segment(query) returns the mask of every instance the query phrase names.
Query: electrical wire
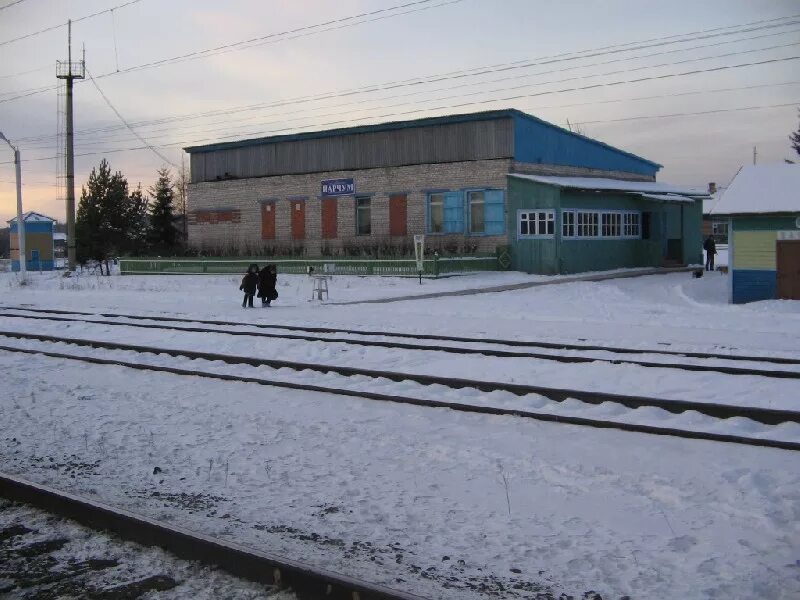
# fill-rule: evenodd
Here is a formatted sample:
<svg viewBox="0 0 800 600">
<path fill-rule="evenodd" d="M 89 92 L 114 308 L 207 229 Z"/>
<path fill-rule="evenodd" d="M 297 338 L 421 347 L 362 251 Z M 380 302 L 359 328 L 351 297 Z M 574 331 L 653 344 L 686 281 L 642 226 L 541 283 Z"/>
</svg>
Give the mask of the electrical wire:
<svg viewBox="0 0 800 600">
<path fill-rule="evenodd" d="M 52 26 L 36 31 L 11 39 L 3 41 L 0 41 L 0 46 L 6 45 L 45 33 L 51 31 L 62 28 L 67 26 L 67 23 L 62 23 L 57 25 Z M 105 14 L 114 10 L 120 9 L 139 2 L 142 0 L 131 0 L 129 1 L 114 7 L 75 19 L 71 19 L 73 24 Z"/>
<path fill-rule="evenodd" d="M 177 169 L 177 165 L 165 157 L 133 128 L 125 119 L 118 110 L 111 102 L 99 86 L 87 68 L 86 73 L 93 84 L 103 99 L 120 120 L 130 131 L 133 135 L 155 154 L 164 161 Z"/>
<path fill-rule="evenodd" d="M 21 3 L 25 1 L 26 0 L 14 0 L 4 5 L 0 6 L 0 10 L 4 10 L 13 6 Z"/>
</svg>

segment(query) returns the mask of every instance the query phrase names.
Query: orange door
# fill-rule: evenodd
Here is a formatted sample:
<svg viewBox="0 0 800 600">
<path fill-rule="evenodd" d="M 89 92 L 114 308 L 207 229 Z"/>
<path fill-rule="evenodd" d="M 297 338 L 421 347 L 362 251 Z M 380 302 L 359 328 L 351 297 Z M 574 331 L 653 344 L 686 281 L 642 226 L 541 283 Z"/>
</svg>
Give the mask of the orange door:
<svg viewBox="0 0 800 600">
<path fill-rule="evenodd" d="M 321 203 L 322 239 L 335 239 L 337 236 L 337 200 L 334 198 L 322 198 Z"/>
<path fill-rule="evenodd" d="M 404 195 L 394 195 L 390 196 L 390 236 L 407 236 L 407 197 Z"/>
<path fill-rule="evenodd" d="M 305 237 L 305 202 L 301 201 L 292 201 L 291 206 L 291 220 L 292 240 L 303 240 Z"/>
<path fill-rule="evenodd" d="M 779 240 L 777 243 L 777 253 L 776 257 L 777 269 L 777 297 L 781 299 L 789 299 L 800 300 L 800 240 Z"/>
<path fill-rule="evenodd" d="M 275 202 L 265 202 L 261 204 L 261 234 L 262 240 L 275 240 Z"/>
</svg>

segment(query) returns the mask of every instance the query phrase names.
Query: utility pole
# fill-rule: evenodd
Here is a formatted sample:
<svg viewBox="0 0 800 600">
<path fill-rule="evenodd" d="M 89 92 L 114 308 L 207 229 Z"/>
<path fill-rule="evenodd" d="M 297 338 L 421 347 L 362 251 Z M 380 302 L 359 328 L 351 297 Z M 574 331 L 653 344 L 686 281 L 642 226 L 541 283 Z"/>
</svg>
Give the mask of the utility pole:
<svg viewBox="0 0 800 600">
<path fill-rule="evenodd" d="M 755 145 L 753 148 L 753 165 L 756 165 L 757 163 L 757 148 Z"/>
<path fill-rule="evenodd" d="M 18 258 L 20 267 L 20 272 L 23 284 L 25 281 L 27 266 L 27 255 L 25 243 L 25 224 L 23 216 L 22 203 L 21 159 L 19 148 L 12 145 L 2 132 L 0 132 L 0 139 L 4 140 L 11 148 L 14 152 L 14 156 L 16 180 L 17 210 Z"/>
<path fill-rule="evenodd" d="M 65 167 L 67 242 L 68 270 L 73 273 L 76 269 L 75 211 L 74 160 L 73 100 L 73 80 L 85 78 L 85 50 L 82 61 L 73 63 L 71 59 L 71 19 L 68 23 L 68 58 L 67 62 L 57 61 L 57 78 L 66 80 L 66 108 L 65 113 L 66 135 L 65 154 L 66 162 Z"/>
</svg>

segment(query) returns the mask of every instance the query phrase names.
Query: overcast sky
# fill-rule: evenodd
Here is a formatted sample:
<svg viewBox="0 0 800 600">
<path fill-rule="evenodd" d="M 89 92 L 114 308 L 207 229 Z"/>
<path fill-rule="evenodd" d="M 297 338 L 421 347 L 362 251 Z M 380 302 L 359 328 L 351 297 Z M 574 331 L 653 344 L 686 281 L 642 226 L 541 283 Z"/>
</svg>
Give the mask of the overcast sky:
<svg viewBox="0 0 800 600">
<path fill-rule="evenodd" d="M 752 163 L 754 145 L 760 162 L 779 162 L 794 157 L 787 136 L 798 127 L 800 99 L 800 59 L 713 71 L 708 69 L 800 56 L 800 0 L 583 0 L 431 0 L 408 5 L 415 0 L 164 0 L 140 0 L 73 25 L 74 53 L 85 44 L 87 68 L 110 101 L 129 123 L 167 119 L 134 128 L 171 163 L 181 164 L 182 145 L 390 120 L 514 107 L 560 125 L 577 125 L 585 134 L 663 164 L 658 180 L 682 184 L 728 183 L 741 165 Z M 67 58 L 65 26 L 20 41 L 4 42 L 123 4 L 130 0 L 25 0 L 7 7 L 13 0 L 0 0 L 0 131 L 22 148 L 25 207 L 64 220 L 64 205 L 57 186 L 57 90 L 3 102 L 28 91 L 55 85 L 55 60 Z M 120 122 L 90 81 L 75 85 L 76 196 L 92 168 L 104 157 L 132 183 L 149 188 L 164 160 L 143 146 Z M 13 156 L 6 146 L 0 147 L 0 223 L 16 215 Z M 604 50 L 541 65 L 542 58 L 739 25 L 712 33 L 737 33 L 668 44 L 661 42 Z M 144 64 L 261 37 L 260 43 L 150 68 L 130 69 Z M 462 71 L 465 76 L 367 91 L 368 86 Z M 561 92 L 556 91 L 699 70 L 703 73 Z M 752 107 L 767 108 L 636 120 L 632 118 Z M 348 16 L 385 10 L 347 21 Z M 302 32 L 264 37 L 301 28 Z M 794 20 L 762 22 L 796 15 Z M 225 113 L 198 117 L 209 110 Z M 475 73 L 489 65 L 492 72 Z M 115 128 L 99 133 L 85 130 Z M 338 24 L 318 26 L 341 18 Z"/>
</svg>

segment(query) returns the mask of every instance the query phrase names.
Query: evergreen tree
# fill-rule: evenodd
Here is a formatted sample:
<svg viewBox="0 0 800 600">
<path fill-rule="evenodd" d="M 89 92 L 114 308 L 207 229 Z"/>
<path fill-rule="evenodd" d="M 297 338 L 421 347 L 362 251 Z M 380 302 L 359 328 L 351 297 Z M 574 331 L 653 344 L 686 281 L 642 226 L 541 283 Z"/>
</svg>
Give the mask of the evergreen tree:
<svg viewBox="0 0 800 600">
<path fill-rule="evenodd" d="M 129 197 L 127 181 L 119 171 L 112 174 L 108 163 L 104 158 L 97 169 L 93 169 L 82 192 L 77 212 L 76 223 L 76 242 L 79 261 L 95 260 L 101 263 L 106 262 L 112 256 L 123 253 L 137 252 L 144 245 L 143 225 L 146 221 L 147 204 L 139 188 Z"/>
<path fill-rule="evenodd" d="M 149 222 L 149 203 L 141 188 L 140 183 L 130 195 L 127 210 L 128 214 L 126 220 L 129 225 L 126 240 L 126 253 L 131 254 L 139 254 L 148 248 Z"/>
<path fill-rule="evenodd" d="M 800 125 L 798 125 L 798 130 L 789 136 L 792 142 L 792 146 L 799 156 L 800 154 Z M 800 111 L 797 112 L 800 114 Z"/>
<path fill-rule="evenodd" d="M 151 247 L 156 251 L 169 253 L 175 250 L 177 233 L 173 223 L 173 215 L 175 194 L 169 169 L 164 167 L 158 171 L 159 178 L 150 190 L 153 200 L 149 210 L 150 226 L 150 239 Z"/>
</svg>

